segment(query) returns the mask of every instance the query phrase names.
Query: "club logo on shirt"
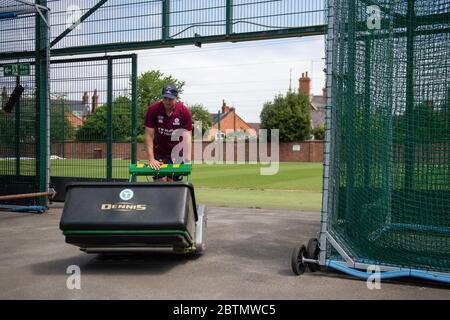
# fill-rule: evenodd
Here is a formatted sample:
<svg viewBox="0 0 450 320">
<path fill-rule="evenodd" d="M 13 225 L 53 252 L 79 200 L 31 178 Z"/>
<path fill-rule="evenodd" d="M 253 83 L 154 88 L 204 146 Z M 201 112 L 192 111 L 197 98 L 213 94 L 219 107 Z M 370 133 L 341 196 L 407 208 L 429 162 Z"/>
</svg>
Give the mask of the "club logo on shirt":
<svg viewBox="0 0 450 320">
<path fill-rule="evenodd" d="M 161 116 L 158 116 L 158 123 L 163 123 L 163 118 L 165 117 Z"/>
<path fill-rule="evenodd" d="M 180 121 L 179 118 L 175 118 L 173 124 L 174 125 L 180 125 Z"/>
</svg>

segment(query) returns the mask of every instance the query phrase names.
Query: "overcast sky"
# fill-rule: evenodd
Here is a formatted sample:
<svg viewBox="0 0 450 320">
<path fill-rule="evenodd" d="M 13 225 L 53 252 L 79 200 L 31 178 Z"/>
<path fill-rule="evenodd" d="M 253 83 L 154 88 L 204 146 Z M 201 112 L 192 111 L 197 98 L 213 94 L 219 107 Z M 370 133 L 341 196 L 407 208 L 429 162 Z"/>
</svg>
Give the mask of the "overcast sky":
<svg viewBox="0 0 450 320">
<path fill-rule="evenodd" d="M 149 70 L 159 70 L 186 83 L 181 99 L 188 104 L 202 103 L 210 112 L 217 112 L 222 105 L 222 98 L 226 101 L 228 105 L 235 107 L 238 115 L 248 122 L 260 122 L 259 115 L 264 103 L 271 100 L 279 93 L 285 93 L 289 89 L 290 69 L 292 69 L 292 89 L 298 89 L 298 80 L 302 72 L 308 71 L 312 81 L 312 94 L 321 94 L 325 81 L 323 70 L 325 66 L 324 57 L 324 36 L 316 36 L 312 37 L 295 38 L 235 43 L 206 44 L 199 48 L 193 45 L 166 49 L 158 49 L 138 51 L 138 70 L 139 74 Z"/>
</svg>

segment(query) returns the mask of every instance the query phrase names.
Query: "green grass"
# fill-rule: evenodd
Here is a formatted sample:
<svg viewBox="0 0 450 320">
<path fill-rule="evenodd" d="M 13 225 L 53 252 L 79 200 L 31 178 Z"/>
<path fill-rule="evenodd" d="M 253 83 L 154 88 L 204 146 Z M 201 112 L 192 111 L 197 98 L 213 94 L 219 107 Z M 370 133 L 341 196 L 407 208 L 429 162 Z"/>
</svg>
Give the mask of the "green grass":
<svg viewBox="0 0 450 320">
<path fill-rule="evenodd" d="M 231 207 L 244 207 L 276 209 L 274 208 L 310 211 L 320 211 L 322 198 L 321 190 L 322 186 L 322 164 L 312 163 L 280 163 L 278 174 L 264 176 L 260 174 L 261 165 L 194 165 L 191 180 L 196 188 L 196 196 L 199 202 L 212 205 Z"/>
<path fill-rule="evenodd" d="M 278 174 L 272 175 L 260 175 L 260 169 L 269 166 L 257 164 L 205 165 L 193 165 L 193 171 L 190 180 L 195 186 L 196 197 L 198 202 L 210 205 L 233 207 L 272 208 L 315 211 L 320 211 L 321 205 L 322 175 L 322 163 L 280 163 Z M 51 160 L 51 176 L 98 178 L 106 178 L 106 160 L 83 160 L 72 159 L 68 160 Z M 128 179 L 128 173 L 129 161 L 123 160 L 113 160 L 113 177 Z M 32 160 L 22 160 L 20 166 L 33 168 L 34 164 Z M 146 177 L 140 177 L 138 181 L 146 181 Z M 14 171 L 14 167 L 6 171 Z"/>
<path fill-rule="evenodd" d="M 265 176 L 260 174 L 260 169 L 265 166 L 258 164 L 207 165 L 194 165 L 190 181 L 195 185 L 198 201 L 210 205 L 237 207 L 281 208 L 287 209 L 320 211 L 321 205 L 322 175 L 322 163 L 280 163 L 278 174 Z M 51 176 L 57 176 L 96 178 L 106 178 L 106 160 L 82 160 L 73 159 L 69 160 L 51 160 Z M 430 184 L 429 179 L 433 178 L 433 184 L 437 190 L 447 190 L 448 186 L 445 179 L 448 175 L 448 165 L 442 165 L 424 164 L 416 167 L 414 181 L 415 187 L 419 189 L 423 187 L 430 191 Z M 113 177 L 127 179 L 130 162 L 125 160 L 113 160 Z M 33 160 L 21 160 L 21 166 L 23 175 L 34 175 L 34 168 L 35 164 Z M 15 170 L 14 161 L 0 161 L 0 172 L 7 172 L 14 176 Z M 394 166 L 393 170 L 398 173 L 393 177 L 393 188 L 401 188 L 404 183 L 402 176 L 397 172 L 403 172 Z M 363 184 L 361 170 L 357 169 L 355 181 L 356 186 Z M 381 187 L 384 182 L 371 179 L 371 187 Z M 345 164 L 340 169 L 345 177 Z M 138 181 L 146 181 L 145 177 L 140 177 Z M 377 176 L 382 177 L 382 170 Z M 374 167 L 372 174 L 376 172 Z"/>
<path fill-rule="evenodd" d="M 285 209 L 307 211 L 320 211 L 322 198 L 322 193 L 318 192 L 307 192 L 299 191 L 293 192 L 279 191 L 281 190 L 274 191 L 231 189 L 205 189 L 196 187 L 195 191 L 197 202 L 209 205 L 228 207 L 262 208 L 269 209 Z"/>
<path fill-rule="evenodd" d="M 274 175 L 260 175 L 260 168 L 267 167 L 259 164 L 221 165 L 194 165 L 192 177 L 192 182 L 197 186 L 211 188 L 241 188 L 261 190 L 266 189 L 308 191 L 321 192 L 322 188 L 322 164 L 314 163 L 280 163 L 279 172 Z"/>
</svg>

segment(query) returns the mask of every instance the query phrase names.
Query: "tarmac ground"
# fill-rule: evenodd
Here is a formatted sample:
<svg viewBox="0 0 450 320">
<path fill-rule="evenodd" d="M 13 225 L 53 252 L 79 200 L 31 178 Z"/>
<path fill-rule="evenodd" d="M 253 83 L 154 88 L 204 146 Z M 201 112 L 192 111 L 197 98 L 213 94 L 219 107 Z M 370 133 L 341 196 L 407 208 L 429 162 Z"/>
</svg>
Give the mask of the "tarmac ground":
<svg viewBox="0 0 450 320">
<path fill-rule="evenodd" d="M 319 231 L 320 214 L 316 212 L 208 207 L 207 251 L 200 257 L 186 257 L 171 253 L 159 252 L 143 255 L 118 255 L 112 256 L 82 253 L 78 248 L 65 243 L 64 237 L 59 229 L 59 222 L 63 207 L 63 203 L 54 203 L 46 214 L 0 212 L 0 299 L 271 299 L 450 299 L 449 286 L 411 279 L 383 281 L 380 289 L 369 290 L 365 281 L 353 279 L 343 274 L 326 270 L 314 273 L 307 272 L 299 277 L 294 275 L 290 266 L 291 251 L 295 245 L 305 243 Z M 80 267 L 80 289 L 68 289 L 67 282 L 72 274 L 67 271 L 73 265 Z"/>
</svg>

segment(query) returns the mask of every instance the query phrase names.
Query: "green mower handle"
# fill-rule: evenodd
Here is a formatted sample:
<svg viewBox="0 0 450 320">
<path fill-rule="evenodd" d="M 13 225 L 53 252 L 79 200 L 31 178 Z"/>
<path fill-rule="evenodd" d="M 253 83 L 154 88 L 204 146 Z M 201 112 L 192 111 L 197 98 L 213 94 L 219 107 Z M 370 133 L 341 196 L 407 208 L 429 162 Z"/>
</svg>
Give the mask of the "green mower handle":
<svg viewBox="0 0 450 320">
<path fill-rule="evenodd" d="M 130 175 L 129 179 L 130 183 L 135 177 L 140 176 L 151 176 L 162 177 L 183 176 L 190 176 L 192 169 L 192 164 L 161 164 L 160 170 L 155 170 L 151 168 L 148 164 L 142 163 L 138 163 L 136 164 L 131 164 L 129 170 L 129 175 Z"/>
</svg>

